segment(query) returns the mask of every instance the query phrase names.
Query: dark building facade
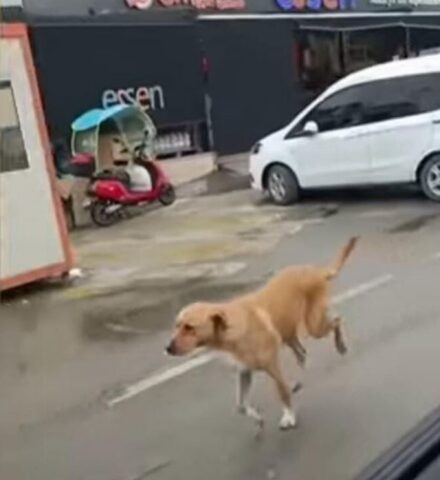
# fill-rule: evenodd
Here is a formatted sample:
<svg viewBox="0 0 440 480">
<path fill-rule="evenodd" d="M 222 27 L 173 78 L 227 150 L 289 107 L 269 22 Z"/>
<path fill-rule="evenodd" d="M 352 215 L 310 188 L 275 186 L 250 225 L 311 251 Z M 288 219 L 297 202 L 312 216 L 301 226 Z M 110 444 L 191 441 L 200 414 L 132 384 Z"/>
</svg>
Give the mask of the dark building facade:
<svg viewBox="0 0 440 480">
<path fill-rule="evenodd" d="M 53 136 L 60 137 L 68 135 L 72 120 L 88 109 L 99 107 L 109 107 L 118 103 L 138 104 L 151 115 L 161 130 L 198 127 L 205 122 L 205 115 L 199 44 L 192 20 L 176 19 L 168 24 L 139 22 L 131 18 L 105 18 L 106 22 L 73 23 L 71 18 L 55 24 L 35 20 L 32 26 L 31 36 L 43 93 L 50 131 Z"/>
<path fill-rule="evenodd" d="M 85 110 L 99 106 L 109 106 L 117 102 L 138 103 L 150 113 L 165 139 L 163 151 L 171 150 L 169 143 L 182 150 L 214 149 L 223 155 L 248 150 L 258 138 L 286 124 L 309 101 L 335 80 L 359 68 L 396 58 L 424 54 L 440 46 L 440 0 L 74 0 L 24 0 L 24 14 L 29 27 L 50 131 L 53 138 L 68 138 L 71 121 Z"/>
</svg>

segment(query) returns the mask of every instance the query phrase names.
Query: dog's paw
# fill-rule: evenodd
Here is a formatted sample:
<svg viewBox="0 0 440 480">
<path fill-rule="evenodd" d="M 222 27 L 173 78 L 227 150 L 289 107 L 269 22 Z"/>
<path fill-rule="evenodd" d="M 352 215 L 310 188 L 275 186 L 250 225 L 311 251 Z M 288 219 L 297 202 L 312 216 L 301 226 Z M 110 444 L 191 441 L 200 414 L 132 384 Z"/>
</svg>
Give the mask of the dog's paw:
<svg viewBox="0 0 440 480">
<path fill-rule="evenodd" d="M 339 354 L 343 356 L 343 355 L 347 354 L 348 350 L 346 342 L 342 331 L 340 325 L 335 329 L 335 338 L 334 336 L 335 345 L 336 349 Z M 338 321 L 340 322 L 340 318 Z"/>
<path fill-rule="evenodd" d="M 254 408 L 248 405 L 239 405 L 238 408 L 238 412 L 242 415 L 244 415 L 253 419 L 257 425 L 259 429 L 263 429 L 265 424 L 263 416 Z"/>
<path fill-rule="evenodd" d="M 292 393 L 297 393 L 303 389 L 303 384 L 300 382 L 296 382 L 293 387 L 292 389 Z"/>
<path fill-rule="evenodd" d="M 260 417 L 260 418 L 256 420 L 256 423 L 258 430 L 259 433 L 263 433 L 265 429 L 265 421 L 263 417 Z"/>
<path fill-rule="evenodd" d="M 284 431 L 292 429 L 296 427 L 297 423 L 297 421 L 295 415 L 291 410 L 285 409 L 283 413 L 283 415 L 279 424 L 279 428 Z"/>
<path fill-rule="evenodd" d="M 263 419 L 261 422 L 257 422 L 257 428 L 255 431 L 254 438 L 256 441 L 260 441 L 264 438 L 265 434 L 265 423 Z"/>
<path fill-rule="evenodd" d="M 298 356 L 297 358 L 299 367 L 303 369 L 306 367 L 307 360 L 307 356 L 305 355 L 303 356 Z"/>
<path fill-rule="evenodd" d="M 338 353 L 342 356 L 346 355 L 348 353 L 348 349 L 345 343 L 341 338 L 340 340 L 336 342 L 336 348 Z"/>
</svg>

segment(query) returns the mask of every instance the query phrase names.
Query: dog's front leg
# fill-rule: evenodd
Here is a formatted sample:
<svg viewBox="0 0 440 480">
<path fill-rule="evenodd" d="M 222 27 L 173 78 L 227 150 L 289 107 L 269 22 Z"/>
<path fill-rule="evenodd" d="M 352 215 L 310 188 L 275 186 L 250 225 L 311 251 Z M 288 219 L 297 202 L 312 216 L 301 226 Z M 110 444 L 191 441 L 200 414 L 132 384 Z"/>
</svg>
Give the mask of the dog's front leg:
<svg viewBox="0 0 440 480">
<path fill-rule="evenodd" d="M 238 410 L 240 414 L 245 415 L 253 419 L 257 422 L 258 427 L 261 429 L 264 427 L 264 421 L 263 417 L 259 414 L 257 410 L 250 405 L 249 400 L 249 394 L 252 382 L 253 372 L 248 369 L 244 369 L 239 371 L 238 377 L 237 394 L 237 398 Z"/>
<path fill-rule="evenodd" d="M 281 401 L 283 405 L 283 412 L 282 417 L 280 421 L 279 426 L 281 430 L 288 430 L 294 428 L 296 425 L 296 417 L 291 405 L 291 393 L 289 388 L 283 378 L 278 362 L 278 360 L 274 359 L 271 364 L 267 366 L 266 371 L 272 378 L 274 381 Z"/>
</svg>

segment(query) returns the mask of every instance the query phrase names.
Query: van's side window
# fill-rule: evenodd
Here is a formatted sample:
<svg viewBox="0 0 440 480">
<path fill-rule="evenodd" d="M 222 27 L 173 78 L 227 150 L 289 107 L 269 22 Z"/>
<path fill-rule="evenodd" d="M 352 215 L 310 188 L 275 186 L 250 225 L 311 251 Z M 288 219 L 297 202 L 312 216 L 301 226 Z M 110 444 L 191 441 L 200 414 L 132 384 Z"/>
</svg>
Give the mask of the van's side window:
<svg viewBox="0 0 440 480">
<path fill-rule="evenodd" d="M 370 82 L 362 84 L 342 90 L 327 98 L 315 107 L 285 138 L 291 138 L 300 135 L 306 123 L 310 121 L 316 122 L 320 132 L 324 132 L 367 124 L 377 123 L 433 111 L 440 110 L 440 74 L 429 73 L 410 76 L 405 76 Z"/>
<path fill-rule="evenodd" d="M 374 123 L 417 114 L 420 113 L 420 107 L 416 99 L 409 95 L 407 76 L 400 78 L 396 78 L 383 81 L 370 83 L 363 86 L 361 94 L 364 107 L 364 123 Z"/>
<path fill-rule="evenodd" d="M 324 132 L 334 130 L 360 125 L 362 122 L 362 105 L 359 98 L 359 87 L 354 87 L 336 93 L 323 101 L 310 112 L 295 129 L 295 133 L 299 134 L 306 123 L 312 121 L 317 123 L 320 132 Z"/>
<path fill-rule="evenodd" d="M 419 106 L 420 112 L 423 113 L 438 110 L 440 109 L 440 74 L 436 73 L 431 73 L 408 77 L 407 82 L 408 94 Z"/>
</svg>

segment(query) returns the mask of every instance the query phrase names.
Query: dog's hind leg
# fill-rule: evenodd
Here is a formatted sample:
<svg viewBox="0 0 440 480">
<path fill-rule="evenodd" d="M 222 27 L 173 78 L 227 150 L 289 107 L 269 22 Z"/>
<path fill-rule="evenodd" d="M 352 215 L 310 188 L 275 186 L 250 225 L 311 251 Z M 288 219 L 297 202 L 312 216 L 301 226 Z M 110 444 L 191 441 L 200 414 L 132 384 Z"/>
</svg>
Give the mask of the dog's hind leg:
<svg viewBox="0 0 440 480">
<path fill-rule="evenodd" d="M 319 303 L 317 303 L 309 313 L 307 320 L 307 329 L 311 336 L 317 339 L 320 339 L 325 337 L 332 333 L 334 334 L 334 341 L 337 352 L 342 355 L 347 354 L 347 348 L 343 333 L 341 324 L 342 320 L 340 316 L 336 316 L 332 319 L 329 318 L 329 315 L 326 307 Z"/>
<path fill-rule="evenodd" d="M 239 370 L 238 378 L 237 393 L 237 397 L 238 411 L 243 415 L 245 415 L 253 419 L 257 422 L 258 427 L 261 429 L 264 427 L 264 420 L 263 418 L 254 407 L 251 406 L 249 402 L 249 394 L 252 382 L 253 374 L 251 370 L 247 369 Z"/>
<path fill-rule="evenodd" d="M 337 316 L 338 317 L 335 317 L 333 321 L 334 327 L 334 338 L 335 346 L 337 350 L 341 355 L 345 355 L 346 354 L 348 350 L 345 338 L 343 333 L 342 326 L 342 321 L 341 317 Z"/>
<path fill-rule="evenodd" d="M 304 368 L 306 362 L 307 352 L 297 337 L 295 336 L 294 338 L 290 339 L 287 343 L 287 344 L 291 349 L 295 356 L 297 360 L 299 365 Z"/>
</svg>

